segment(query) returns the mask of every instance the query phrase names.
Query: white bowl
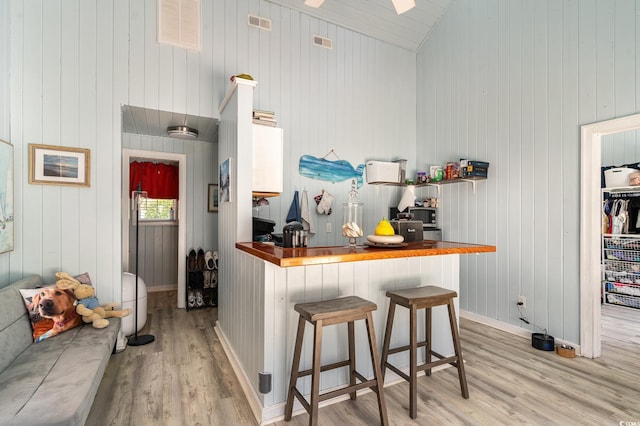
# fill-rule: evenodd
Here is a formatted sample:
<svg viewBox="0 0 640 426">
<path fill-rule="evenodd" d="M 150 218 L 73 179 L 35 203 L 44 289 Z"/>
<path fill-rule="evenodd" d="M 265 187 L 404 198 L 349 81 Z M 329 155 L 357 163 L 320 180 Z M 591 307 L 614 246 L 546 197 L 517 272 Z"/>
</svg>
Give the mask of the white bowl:
<svg viewBox="0 0 640 426">
<path fill-rule="evenodd" d="M 368 241 L 375 243 L 390 244 L 395 244 L 400 243 L 404 241 L 404 237 L 401 235 L 391 235 L 387 236 L 377 235 L 368 235 L 367 237 Z"/>
</svg>

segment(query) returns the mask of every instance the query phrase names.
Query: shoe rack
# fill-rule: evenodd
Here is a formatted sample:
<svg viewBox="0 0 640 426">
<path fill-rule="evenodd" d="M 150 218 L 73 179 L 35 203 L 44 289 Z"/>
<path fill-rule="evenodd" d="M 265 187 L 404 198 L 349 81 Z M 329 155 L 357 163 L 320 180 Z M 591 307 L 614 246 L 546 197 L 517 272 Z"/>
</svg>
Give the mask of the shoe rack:
<svg viewBox="0 0 640 426">
<path fill-rule="evenodd" d="M 187 283 L 185 295 L 186 299 L 185 304 L 187 311 L 194 309 L 218 306 L 218 295 L 217 291 L 218 281 L 218 271 L 217 252 L 207 251 L 206 253 L 201 248 L 197 251 L 192 249 L 186 259 L 187 270 L 186 275 L 186 283 Z"/>
</svg>

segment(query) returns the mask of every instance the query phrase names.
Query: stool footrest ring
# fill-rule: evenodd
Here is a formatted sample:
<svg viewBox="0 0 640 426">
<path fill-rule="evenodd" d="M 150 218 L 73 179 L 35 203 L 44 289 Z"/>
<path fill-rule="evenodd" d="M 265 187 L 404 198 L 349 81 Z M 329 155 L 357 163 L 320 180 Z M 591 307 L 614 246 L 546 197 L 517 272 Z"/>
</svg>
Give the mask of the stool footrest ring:
<svg viewBox="0 0 640 426">
<path fill-rule="evenodd" d="M 335 362 L 337 363 L 328 364 L 324 366 L 321 366 L 320 371 L 323 372 L 337 368 L 338 368 L 350 365 L 349 360 L 344 360 L 346 361 Z M 314 372 L 311 368 L 306 370 L 300 371 L 298 374 L 298 378 L 301 377 L 305 376 L 310 375 Z"/>
<path fill-rule="evenodd" d="M 410 350 L 411 346 L 409 345 L 404 345 L 406 346 L 397 347 L 392 349 L 388 349 L 387 353 L 390 355 L 393 354 L 405 351 Z M 424 342 L 418 342 L 417 345 L 418 348 L 427 346 L 429 342 L 425 341 L 422 341 Z"/>
</svg>

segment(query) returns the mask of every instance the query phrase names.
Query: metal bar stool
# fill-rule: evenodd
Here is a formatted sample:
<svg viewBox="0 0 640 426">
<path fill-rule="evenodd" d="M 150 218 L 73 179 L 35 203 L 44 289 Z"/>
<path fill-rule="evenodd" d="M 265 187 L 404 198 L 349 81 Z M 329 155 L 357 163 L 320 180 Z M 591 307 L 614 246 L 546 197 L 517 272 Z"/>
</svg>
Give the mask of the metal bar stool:
<svg viewBox="0 0 640 426">
<path fill-rule="evenodd" d="M 298 399 L 310 416 L 309 425 L 318 425 L 318 410 L 319 402 L 349 393 L 352 400 L 356 400 L 356 391 L 365 388 L 371 388 L 377 395 L 379 413 L 382 425 L 388 425 L 386 408 L 383 393 L 383 385 L 372 317 L 372 311 L 377 310 L 377 305 L 364 299 L 354 296 L 309 303 L 297 304 L 293 307 L 299 314 L 299 319 L 286 406 L 285 407 L 285 421 L 291 421 L 292 415 L 294 396 Z M 323 327 L 348 322 L 348 331 L 349 359 L 322 366 L 321 359 L 322 331 Z M 370 353 L 375 376 L 372 380 L 368 380 L 356 370 L 354 326 L 354 320 L 366 320 Z M 320 394 L 320 373 L 326 371 L 345 366 L 349 367 L 350 384 L 346 387 Z M 314 326 L 314 343 L 312 369 L 299 371 L 300 360 L 306 320 Z M 298 378 L 308 375 L 312 376 L 310 404 L 296 387 Z"/>
<path fill-rule="evenodd" d="M 409 409 L 411 418 L 415 419 L 417 415 L 417 372 L 425 370 L 427 376 L 431 376 L 431 368 L 448 363 L 457 368 L 461 390 L 463 398 L 468 399 L 469 395 L 461 350 L 453 300 L 458 294 L 454 291 L 435 286 L 425 286 L 416 288 L 387 291 L 386 296 L 390 298 L 390 303 L 384 339 L 381 363 L 382 376 L 383 380 L 387 367 L 410 383 L 410 404 Z M 432 350 L 432 332 L 431 328 L 432 318 L 431 308 L 437 306 L 447 305 L 454 350 L 454 356 L 446 357 Z M 406 307 L 410 312 L 410 344 L 391 349 L 389 347 L 393 324 L 396 305 Z M 410 374 L 408 375 L 388 362 L 388 355 L 410 350 Z M 425 341 L 417 342 L 417 313 L 419 309 L 425 309 Z M 425 347 L 425 363 L 417 366 L 417 353 L 418 347 Z M 435 356 L 438 360 L 431 362 L 432 356 Z"/>
</svg>

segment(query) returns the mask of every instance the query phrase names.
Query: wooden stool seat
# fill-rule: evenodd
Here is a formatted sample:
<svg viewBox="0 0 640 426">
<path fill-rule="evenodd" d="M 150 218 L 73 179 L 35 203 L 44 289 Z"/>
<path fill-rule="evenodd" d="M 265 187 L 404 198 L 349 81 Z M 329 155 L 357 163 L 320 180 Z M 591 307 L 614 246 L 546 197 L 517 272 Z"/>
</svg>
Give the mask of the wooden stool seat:
<svg viewBox="0 0 640 426">
<path fill-rule="evenodd" d="M 371 388 L 377 395 L 380 419 L 383 426 L 388 424 L 386 408 L 383 393 L 383 382 L 378 355 L 372 316 L 372 311 L 377 310 L 377 305 L 367 300 L 355 296 L 351 296 L 324 301 L 296 304 L 293 309 L 299 313 L 299 320 L 294 351 L 287 401 L 285 408 L 285 421 L 291 420 L 293 408 L 294 396 L 298 399 L 310 416 L 309 425 L 318 425 L 318 406 L 319 402 L 349 393 L 352 400 L 356 400 L 356 391 L 365 388 Z M 340 323 L 348 323 L 348 347 L 349 359 L 322 366 L 320 361 L 323 327 Z M 356 371 L 354 320 L 365 320 L 369 341 L 369 346 L 374 374 L 374 378 L 369 380 Z M 327 370 L 349 366 L 350 382 L 348 386 L 322 394 L 319 393 L 320 373 Z M 314 326 L 314 338 L 313 365 L 311 369 L 299 371 L 299 367 L 306 320 Z M 297 388 L 297 379 L 311 374 L 312 380 L 310 403 Z"/>
<path fill-rule="evenodd" d="M 390 298 L 390 302 L 381 359 L 381 368 L 383 380 L 387 367 L 410 383 L 410 405 L 409 409 L 411 418 L 415 419 L 417 415 L 417 375 L 418 371 L 424 371 L 427 376 L 431 375 L 431 368 L 447 363 L 457 368 L 461 390 L 463 398 L 468 399 L 469 395 L 461 349 L 453 300 L 458 296 L 455 291 L 435 286 L 424 286 L 415 288 L 387 291 L 386 296 Z M 432 340 L 432 307 L 447 305 L 455 355 L 446 357 L 432 350 L 431 344 Z M 410 310 L 410 321 L 409 328 L 410 340 L 409 344 L 394 348 L 389 347 L 395 313 L 396 305 L 402 306 Z M 389 355 L 409 350 L 410 354 L 410 371 L 408 375 L 387 361 Z M 420 343 L 417 339 L 417 313 L 419 309 L 425 309 L 425 340 Z M 425 363 L 417 365 L 417 351 L 419 347 L 425 347 Z M 433 355 L 437 360 L 431 361 Z"/>
</svg>

